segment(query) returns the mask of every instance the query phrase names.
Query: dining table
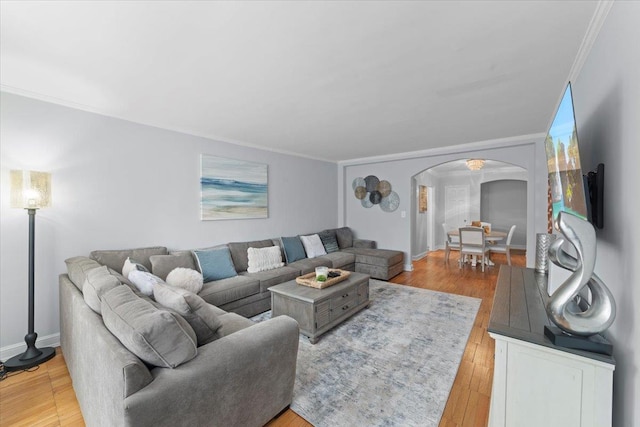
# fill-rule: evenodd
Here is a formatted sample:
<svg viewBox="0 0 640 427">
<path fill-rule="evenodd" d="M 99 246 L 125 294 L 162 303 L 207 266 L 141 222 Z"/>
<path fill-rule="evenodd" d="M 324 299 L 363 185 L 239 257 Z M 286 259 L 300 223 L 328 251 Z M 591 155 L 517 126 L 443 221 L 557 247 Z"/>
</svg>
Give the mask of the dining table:
<svg viewBox="0 0 640 427">
<path fill-rule="evenodd" d="M 494 244 L 506 238 L 509 233 L 501 231 L 496 230 L 492 230 L 486 231 L 485 229 L 485 239 L 489 245 Z M 459 229 L 454 229 L 447 232 L 448 236 L 455 237 L 459 238 Z M 492 266 L 494 264 L 487 256 L 485 259 L 487 265 Z M 474 255 L 471 262 L 474 267 L 476 264 L 476 258 Z"/>
<path fill-rule="evenodd" d="M 494 230 L 491 230 L 488 232 L 485 231 L 485 240 L 492 242 L 497 242 L 506 238 L 508 233 L 506 232 Z M 459 229 L 453 229 L 455 230 L 450 230 L 447 234 L 452 237 L 459 237 Z"/>
</svg>

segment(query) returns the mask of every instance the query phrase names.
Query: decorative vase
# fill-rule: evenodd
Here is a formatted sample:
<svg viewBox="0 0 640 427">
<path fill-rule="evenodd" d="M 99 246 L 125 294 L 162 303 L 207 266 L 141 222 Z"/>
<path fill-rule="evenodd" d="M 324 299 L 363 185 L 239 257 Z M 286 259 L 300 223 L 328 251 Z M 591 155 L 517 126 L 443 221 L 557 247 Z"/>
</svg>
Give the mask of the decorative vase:
<svg viewBox="0 0 640 427">
<path fill-rule="evenodd" d="M 328 267 L 322 266 L 315 268 L 316 280 L 322 282 L 326 281 L 327 279 L 329 270 Z"/>
</svg>

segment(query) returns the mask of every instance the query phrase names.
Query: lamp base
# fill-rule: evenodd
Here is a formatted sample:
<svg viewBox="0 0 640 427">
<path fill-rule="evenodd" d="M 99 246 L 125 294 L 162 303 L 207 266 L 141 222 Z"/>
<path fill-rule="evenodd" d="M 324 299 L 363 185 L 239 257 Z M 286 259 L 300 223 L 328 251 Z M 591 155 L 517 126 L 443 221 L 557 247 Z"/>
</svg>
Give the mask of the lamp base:
<svg viewBox="0 0 640 427">
<path fill-rule="evenodd" d="M 51 347 L 47 347 L 38 349 L 34 346 L 32 347 L 28 347 L 26 351 L 7 360 L 4 365 L 7 372 L 29 369 L 47 361 L 54 357 L 55 353 L 55 349 Z"/>
</svg>

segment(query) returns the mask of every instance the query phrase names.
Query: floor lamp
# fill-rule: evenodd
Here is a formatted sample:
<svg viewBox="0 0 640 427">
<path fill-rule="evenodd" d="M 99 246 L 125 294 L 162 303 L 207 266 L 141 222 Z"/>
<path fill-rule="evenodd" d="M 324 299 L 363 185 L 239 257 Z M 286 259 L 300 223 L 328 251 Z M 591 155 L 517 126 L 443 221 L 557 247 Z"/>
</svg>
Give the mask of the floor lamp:
<svg viewBox="0 0 640 427">
<path fill-rule="evenodd" d="M 5 369 L 9 371 L 24 370 L 38 365 L 52 358 L 55 354 L 55 349 L 51 347 L 39 349 L 35 346 L 37 335 L 34 330 L 34 271 L 35 227 L 35 217 L 37 209 L 51 206 L 51 179 L 49 173 L 32 171 L 10 170 L 11 184 L 11 207 L 26 209 L 29 216 L 29 283 L 28 295 L 29 299 L 28 314 L 28 332 L 25 338 L 27 348 L 25 352 L 11 358 L 5 362 Z"/>
</svg>

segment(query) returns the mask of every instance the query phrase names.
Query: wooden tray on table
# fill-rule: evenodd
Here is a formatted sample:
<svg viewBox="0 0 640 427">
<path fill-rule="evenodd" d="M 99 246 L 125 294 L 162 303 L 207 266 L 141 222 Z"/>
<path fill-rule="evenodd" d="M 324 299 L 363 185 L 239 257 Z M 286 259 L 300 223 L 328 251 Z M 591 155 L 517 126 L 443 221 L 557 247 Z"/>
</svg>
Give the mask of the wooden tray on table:
<svg viewBox="0 0 640 427">
<path fill-rule="evenodd" d="M 351 272 L 347 271 L 338 269 L 329 269 L 329 272 L 339 272 L 340 276 L 329 278 L 323 282 L 316 280 L 316 276 L 315 272 L 309 273 L 302 276 L 296 278 L 296 282 L 300 285 L 308 286 L 313 288 L 322 289 L 336 284 L 348 278 Z"/>
</svg>

